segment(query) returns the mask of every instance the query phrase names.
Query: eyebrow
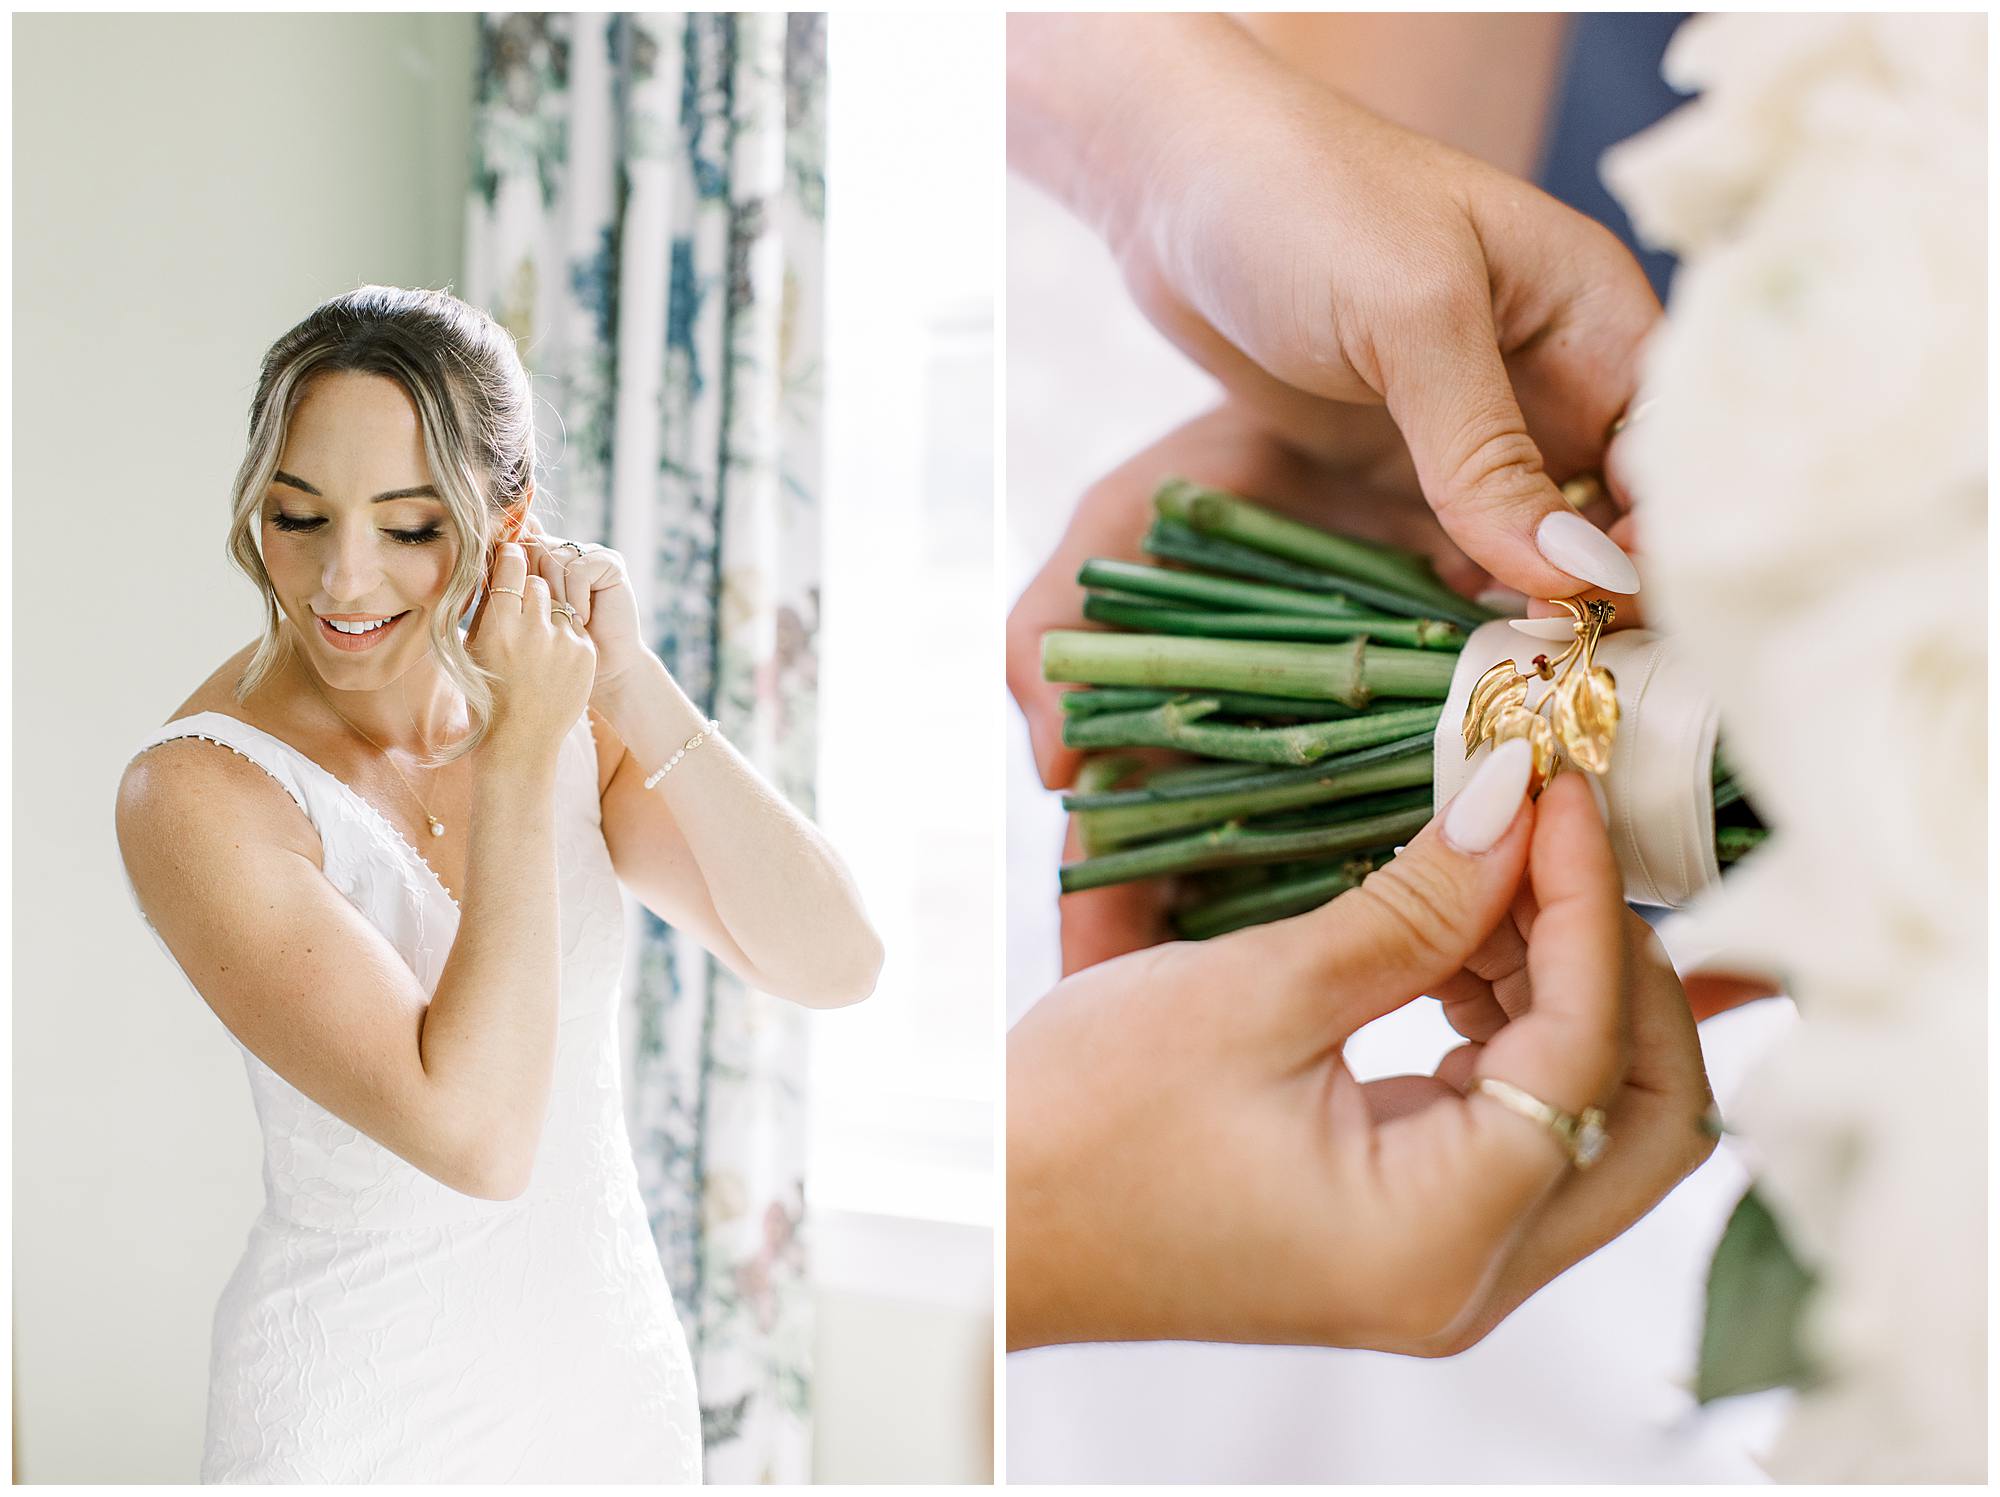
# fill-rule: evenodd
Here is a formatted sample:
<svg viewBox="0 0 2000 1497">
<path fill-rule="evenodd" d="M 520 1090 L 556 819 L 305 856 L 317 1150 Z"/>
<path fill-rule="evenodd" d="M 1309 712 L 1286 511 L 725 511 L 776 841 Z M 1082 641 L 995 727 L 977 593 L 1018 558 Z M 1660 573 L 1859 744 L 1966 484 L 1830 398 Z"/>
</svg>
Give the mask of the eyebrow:
<svg viewBox="0 0 2000 1497">
<path fill-rule="evenodd" d="M 426 484 L 415 487 L 388 491 L 375 496 L 368 502 L 379 503 L 408 498 L 432 498 L 442 502 L 441 497 L 432 485 Z M 273 482 L 287 484 L 315 497 L 323 497 L 318 489 L 303 480 L 280 470 L 273 475 Z"/>
</svg>

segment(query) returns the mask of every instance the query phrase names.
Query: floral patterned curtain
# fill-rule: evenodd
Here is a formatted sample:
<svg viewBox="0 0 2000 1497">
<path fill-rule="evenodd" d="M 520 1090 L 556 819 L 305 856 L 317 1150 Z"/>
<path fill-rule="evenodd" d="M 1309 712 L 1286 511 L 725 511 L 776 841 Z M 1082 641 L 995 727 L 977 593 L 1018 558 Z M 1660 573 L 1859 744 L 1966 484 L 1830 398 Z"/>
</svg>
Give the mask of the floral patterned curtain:
<svg viewBox="0 0 2000 1497">
<path fill-rule="evenodd" d="M 538 391 L 551 530 L 612 545 L 626 555 L 657 652 L 685 689 L 796 806 L 813 813 L 819 563 L 820 366 L 825 55 L 823 15 L 491 12 L 482 16 L 464 294 L 515 332 Z M 804 1026 L 798 1009 L 746 989 L 693 943 L 641 911 L 625 1082 L 642 1189 L 696 1363 L 710 1482 L 809 1480 L 810 1326 L 802 1246 Z"/>
</svg>

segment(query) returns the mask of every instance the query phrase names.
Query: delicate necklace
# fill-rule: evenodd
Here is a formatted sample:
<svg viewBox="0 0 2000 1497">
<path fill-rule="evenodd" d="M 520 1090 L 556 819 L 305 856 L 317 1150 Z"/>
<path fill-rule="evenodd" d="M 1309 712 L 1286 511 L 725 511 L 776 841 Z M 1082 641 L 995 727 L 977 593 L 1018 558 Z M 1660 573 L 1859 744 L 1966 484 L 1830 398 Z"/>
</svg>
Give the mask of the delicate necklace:
<svg viewBox="0 0 2000 1497">
<path fill-rule="evenodd" d="M 306 675 L 314 690 L 342 722 L 377 750 L 404 784 L 423 811 L 432 838 L 445 836 L 446 825 L 434 815 L 386 750 L 345 716 L 319 685 L 311 668 L 307 666 Z M 411 722 L 414 730 L 414 713 Z"/>
</svg>

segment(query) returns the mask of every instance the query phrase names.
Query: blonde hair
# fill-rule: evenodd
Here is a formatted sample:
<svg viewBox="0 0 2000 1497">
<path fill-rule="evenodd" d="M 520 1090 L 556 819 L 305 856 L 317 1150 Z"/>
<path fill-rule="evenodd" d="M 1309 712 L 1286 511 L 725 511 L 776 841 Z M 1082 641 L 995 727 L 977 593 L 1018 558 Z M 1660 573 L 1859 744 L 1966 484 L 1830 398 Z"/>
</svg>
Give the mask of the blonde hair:
<svg viewBox="0 0 2000 1497">
<path fill-rule="evenodd" d="M 264 634 L 234 691 L 240 702 L 286 663 L 294 648 L 259 548 L 263 504 L 283 450 L 291 417 L 317 377 L 337 371 L 377 374 L 393 379 L 408 395 L 418 414 L 432 483 L 441 495 L 460 546 L 440 603 L 429 615 L 430 635 L 443 672 L 465 695 L 474 732 L 432 761 L 443 765 L 470 750 L 485 734 L 491 714 L 493 677 L 469 656 L 457 625 L 482 580 L 487 554 L 502 526 L 523 512 L 538 475 L 531 387 L 511 334 L 489 315 L 446 291 L 366 285 L 323 302 L 265 353 L 250 411 L 247 448 L 234 482 L 227 552 L 259 589 L 265 602 Z"/>
</svg>

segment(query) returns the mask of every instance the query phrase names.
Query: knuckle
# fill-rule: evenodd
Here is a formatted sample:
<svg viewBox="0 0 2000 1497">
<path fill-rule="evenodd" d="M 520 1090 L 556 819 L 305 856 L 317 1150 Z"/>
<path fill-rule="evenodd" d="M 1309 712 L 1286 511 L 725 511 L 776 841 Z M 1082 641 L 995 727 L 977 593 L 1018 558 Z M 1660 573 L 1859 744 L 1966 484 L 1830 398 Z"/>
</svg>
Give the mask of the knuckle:
<svg viewBox="0 0 2000 1497">
<path fill-rule="evenodd" d="M 1363 905 L 1376 920 L 1386 925 L 1397 942 L 1430 963 L 1448 967 L 1461 959 L 1456 900 L 1445 872 L 1425 861 L 1406 856 L 1395 859 L 1369 875 L 1358 888 L 1341 897 Z"/>
<path fill-rule="evenodd" d="M 1465 278 L 1463 261 L 1440 245 L 1429 246 L 1412 261 L 1398 260 L 1408 272 L 1399 274 L 1389 294 L 1395 304 L 1400 326 L 1455 329 L 1483 312 L 1484 287 L 1475 287 Z"/>
<path fill-rule="evenodd" d="M 1530 495 L 1547 481 L 1540 451 L 1531 436 L 1521 427 L 1517 413 L 1497 410 L 1479 415 L 1468 423 L 1460 451 L 1452 464 L 1452 480 L 1442 507 L 1460 509 Z"/>
</svg>

